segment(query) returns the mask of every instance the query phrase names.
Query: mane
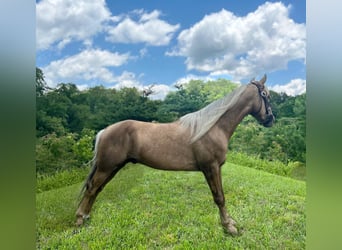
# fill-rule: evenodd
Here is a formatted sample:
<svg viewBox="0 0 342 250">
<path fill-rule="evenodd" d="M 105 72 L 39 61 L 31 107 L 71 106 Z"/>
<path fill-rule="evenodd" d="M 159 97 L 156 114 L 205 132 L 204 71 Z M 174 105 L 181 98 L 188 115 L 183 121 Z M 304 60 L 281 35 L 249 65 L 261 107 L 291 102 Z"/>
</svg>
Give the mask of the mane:
<svg viewBox="0 0 342 250">
<path fill-rule="evenodd" d="M 248 85 L 242 85 L 224 97 L 215 101 L 211 103 L 205 107 L 195 112 L 187 114 L 183 116 L 179 119 L 181 125 L 190 130 L 190 142 L 192 143 L 196 141 L 202 137 L 206 132 L 211 129 L 224 113 L 233 107 L 236 103 L 241 95 L 244 91 Z"/>
</svg>

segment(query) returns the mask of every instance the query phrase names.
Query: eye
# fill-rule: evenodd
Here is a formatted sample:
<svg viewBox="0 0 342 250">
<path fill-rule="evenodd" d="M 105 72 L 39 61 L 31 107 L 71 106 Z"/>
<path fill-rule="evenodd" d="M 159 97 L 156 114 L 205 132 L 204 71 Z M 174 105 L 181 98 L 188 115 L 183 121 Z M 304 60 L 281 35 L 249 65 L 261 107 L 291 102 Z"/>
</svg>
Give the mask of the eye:
<svg viewBox="0 0 342 250">
<path fill-rule="evenodd" d="M 267 95 L 266 91 L 261 91 L 261 95 L 262 97 L 266 97 Z"/>
</svg>

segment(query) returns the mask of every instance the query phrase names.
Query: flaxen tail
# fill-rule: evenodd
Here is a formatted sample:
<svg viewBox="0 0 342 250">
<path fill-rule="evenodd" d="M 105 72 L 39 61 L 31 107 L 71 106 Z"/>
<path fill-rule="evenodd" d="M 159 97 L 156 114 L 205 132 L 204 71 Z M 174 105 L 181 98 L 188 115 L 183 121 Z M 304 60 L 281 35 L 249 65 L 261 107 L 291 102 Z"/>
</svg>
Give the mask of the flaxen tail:
<svg viewBox="0 0 342 250">
<path fill-rule="evenodd" d="M 97 168 L 97 153 L 99 140 L 104 129 L 100 131 L 99 131 L 96 136 L 94 152 L 94 156 L 90 162 L 87 164 L 91 164 L 92 166 L 91 172 L 89 174 L 80 192 L 79 197 L 81 197 L 86 189 L 88 189 L 88 185 L 89 185 L 94 175 Z"/>
</svg>

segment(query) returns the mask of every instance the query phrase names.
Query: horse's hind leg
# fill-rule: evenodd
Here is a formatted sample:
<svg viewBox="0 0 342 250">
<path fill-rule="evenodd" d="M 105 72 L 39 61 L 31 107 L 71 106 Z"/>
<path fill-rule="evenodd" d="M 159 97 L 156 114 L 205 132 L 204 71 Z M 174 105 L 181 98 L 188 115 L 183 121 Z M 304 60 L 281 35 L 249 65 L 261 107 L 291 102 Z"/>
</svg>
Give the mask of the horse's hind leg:
<svg viewBox="0 0 342 250">
<path fill-rule="evenodd" d="M 88 218 L 92 207 L 98 194 L 101 192 L 104 187 L 115 175 L 122 167 L 123 166 L 115 168 L 110 171 L 112 172 L 100 170 L 97 168 L 93 176 L 86 184 L 86 189 L 84 192 L 83 197 L 80 203 L 76 213 L 76 219 L 77 217 L 76 225 L 79 226 L 83 224 L 84 220 Z"/>
</svg>

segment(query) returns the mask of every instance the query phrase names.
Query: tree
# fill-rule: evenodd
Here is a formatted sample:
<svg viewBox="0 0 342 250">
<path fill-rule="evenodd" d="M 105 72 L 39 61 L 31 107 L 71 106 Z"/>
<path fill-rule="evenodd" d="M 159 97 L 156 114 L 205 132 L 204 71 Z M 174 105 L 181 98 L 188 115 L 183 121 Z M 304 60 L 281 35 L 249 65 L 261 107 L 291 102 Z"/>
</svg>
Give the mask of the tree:
<svg viewBox="0 0 342 250">
<path fill-rule="evenodd" d="M 145 88 L 144 88 L 142 93 L 143 97 L 147 97 L 155 92 L 153 89 L 153 87 L 156 85 L 154 84 L 153 84 L 149 86 Z"/>
<path fill-rule="evenodd" d="M 184 115 L 198 110 L 205 106 L 207 101 L 207 93 L 203 90 L 204 82 L 200 80 L 192 80 L 187 84 L 175 92 L 170 92 L 165 98 L 164 102 L 160 107 L 158 113 L 162 115 L 163 118 L 162 121 L 171 121 Z M 170 118 L 167 118 L 167 114 L 170 114 Z"/>
<path fill-rule="evenodd" d="M 238 84 L 237 84 L 225 79 L 218 79 L 214 81 L 208 81 L 203 87 L 203 91 L 207 93 L 207 102 L 208 104 L 218 99 L 222 98 L 232 91 L 238 87 Z"/>
<path fill-rule="evenodd" d="M 45 80 L 43 72 L 40 68 L 36 67 L 36 96 L 42 96 L 48 88 L 46 83 Z"/>
<path fill-rule="evenodd" d="M 306 117 L 306 93 L 303 94 L 298 96 L 296 96 L 294 103 L 293 112 L 294 110 L 294 115 L 298 117 L 302 117 L 302 119 L 305 119 Z"/>
</svg>

